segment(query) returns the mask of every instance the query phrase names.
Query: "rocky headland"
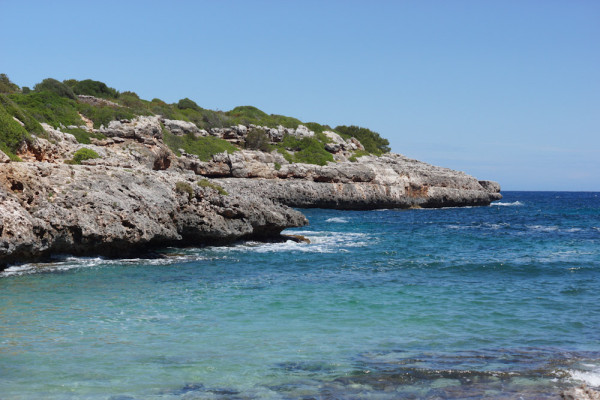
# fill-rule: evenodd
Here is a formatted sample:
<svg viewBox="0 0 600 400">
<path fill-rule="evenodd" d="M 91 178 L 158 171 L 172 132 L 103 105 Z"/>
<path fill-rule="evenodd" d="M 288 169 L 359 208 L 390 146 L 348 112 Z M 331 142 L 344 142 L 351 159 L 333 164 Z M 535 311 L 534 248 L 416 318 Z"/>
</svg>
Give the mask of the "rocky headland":
<svg viewBox="0 0 600 400">
<path fill-rule="evenodd" d="M 347 209 L 483 206 L 501 198 L 499 184 L 489 181 L 481 181 L 465 173 L 431 165 L 396 154 L 380 151 L 373 153 L 355 137 L 345 137 L 332 130 L 310 128 L 302 124 L 291 127 L 239 123 L 226 127 L 206 127 L 188 120 L 168 118 L 158 114 L 116 119 L 100 124 L 78 111 L 79 125 L 35 121 L 41 128 L 29 129 L 13 150 L 0 153 L 0 266 L 40 259 L 56 254 L 125 256 L 160 246 L 219 244 L 242 239 L 276 239 L 283 229 L 308 224 L 306 218 L 292 207 L 311 207 Z M 0 129 L 17 131 L 32 126 L 25 107 L 14 113 L 17 102 L 4 97 L 5 112 L 13 119 L 0 125 Z M 76 107 L 97 107 L 114 110 L 124 106 L 109 100 L 86 95 L 68 101 Z"/>
</svg>

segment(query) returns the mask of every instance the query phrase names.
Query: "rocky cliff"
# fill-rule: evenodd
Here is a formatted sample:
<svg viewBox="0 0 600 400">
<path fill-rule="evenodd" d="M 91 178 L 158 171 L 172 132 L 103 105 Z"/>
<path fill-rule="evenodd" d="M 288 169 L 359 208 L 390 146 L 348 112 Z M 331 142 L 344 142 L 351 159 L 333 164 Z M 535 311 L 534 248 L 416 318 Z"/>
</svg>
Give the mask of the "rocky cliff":
<svg viewBox="0 0 600 400">
<path fill-rule="evenodd" d="M 200 129 L 193 123 L 154 116 L 140 116 L 130 120 L 115 120 L 96 129 L 84 118 L 80 126 L 59 129 L 43 123 L 44 135 L 35 135 L 22 143 L 17 154 L 24 162 L 13 162 L 0 151 L 0 238 L 0 265 L 31 260 L 58 253 L 87 255 L 98 254 L 123 256 L 156 246 L 219 243 L 248 238 L 276 238 L 283 229 L 308 223 L 302 214 L 288 207 L 311 207 L 355 209 L 466 206 L 482 206 L 501 198 L 499 184 L 488 181 L 480 181 L 464 173 L 434 166 L 396 154 L 368 155 L 360 141 L 353 137 L 344 139 L 334 132 L 324 131 L 325 149 L 333 161 L 320 165 L 294 162 L 294 150 L 270 150 L 287 137 L 303 140 L 314 137 L 316 133 L 302 125 L 295 128 L 238 125 L 228 128 Z M 188 139 L 212 137 L 235 146 L 232 151 L 213 154 L 204 161 L 198 156 L 165 144 L 166 136 Z M 243 149 L 250 139 L 251 131 L 265 138 L 267 149 L 263 151 Z M 66 131 L 74 127 L 94 135 L 88 144 L 83 144 Z M 83 148 L 95 154 L 95 158 L 76 159 Z"/>
<path fill-rule="evenodd" d="M 287 227 L 301 226 L 308 223 L 301 213 L 251 193 L 240 196 L 233 194 L 221 194 L 218 186 L 202 184 L 194 174 L 169 171 L 155 171 L 145 168 L 132 169 L 103 166 L 76 166 L 42 162 L 38 163 L 12 163 L 0 165 L 0 262 L 5 263 L 20 262 L 55 254 L 127 256 L 154 246 L 219 243 L 226 243 L 237 239 L 274 237 Z"/>
</svg>

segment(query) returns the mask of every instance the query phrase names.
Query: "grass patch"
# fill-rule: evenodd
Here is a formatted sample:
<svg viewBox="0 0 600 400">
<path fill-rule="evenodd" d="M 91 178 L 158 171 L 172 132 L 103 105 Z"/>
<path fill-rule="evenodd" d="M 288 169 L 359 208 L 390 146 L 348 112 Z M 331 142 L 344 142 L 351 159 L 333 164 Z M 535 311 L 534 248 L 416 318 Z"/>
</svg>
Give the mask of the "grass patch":
<svg viewBox="0 0 600 400">
<path fill-rule="evenodd" d="M 193 199 L 194 195 L 194 191 L 192 187 L 188 182 L 180 181 L 176 183 L 175 188 L 176 192 L 182 194 L 187 194 L 190 201 Z"/>
<path fill-rule="evenodd" d="M 207 187 L 211 188 L 215 190 L 221 195 L 225 196 L 229 193 L 225 191 L 221 186 L 210 181 L 206 179 L 201 179 L 201 180 L 197 182 L 197 185 L 201 187 Z"/>
<path fill-rule="evenodd" d="M 239 150 L 238 148 L 225 140 L 211 136 L 195 138 L 192 134 L 187 134 L 183 136 L 176 136 L 166 131 L 163 131 L 163 139 L 165 143 L 176 155 L 181 156 L 179 149 L 183 149 L 187 153 L 197 155 L 201 161 L 207 161 L 211 160 L 213 155 L 227 151 L 229 154 Z"/>
<path fill-rule="evenodd" d="M 82 161 L 92 159 L 100 158 L 99 154 L 97 153 L 93 150 L 86 148 L 81 148 L 74 153 L 72 159 L 66 162 L 68 164 L 80 165 Z"/>
<path fill-rule="evenodd" d="M 274 169 L 278 171 L 281 170 L 282 165 L 280 163 L 276 162 L 274 164 Z"/>
</svg>

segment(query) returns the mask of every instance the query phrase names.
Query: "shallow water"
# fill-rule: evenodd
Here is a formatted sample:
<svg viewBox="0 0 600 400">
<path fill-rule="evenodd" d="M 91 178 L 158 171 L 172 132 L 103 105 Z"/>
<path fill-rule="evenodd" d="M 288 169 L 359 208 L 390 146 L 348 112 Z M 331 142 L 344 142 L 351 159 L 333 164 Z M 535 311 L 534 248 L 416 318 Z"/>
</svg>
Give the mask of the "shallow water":
<svg viewBox="0 0 600 400">
<path fill-rule="evenodd" d="M 507 192 L 503 200 L 489 207 L 418 210 L 383 210 L 360 212 L 324 210 L 304 210 L 312 225 L 287 232 L 307 236 L 312 243 L 243 243 L 235 246 L 164 250 L 164 258 L 127 260 L 64 258 L 51 264 L 14 266 L 0 274 L 0 399 L 111 399 L 279 398 L 557 398 L 562 389 L 579 383 L 600 387 L 600 198 L 598 193 Z"/>
</svg>

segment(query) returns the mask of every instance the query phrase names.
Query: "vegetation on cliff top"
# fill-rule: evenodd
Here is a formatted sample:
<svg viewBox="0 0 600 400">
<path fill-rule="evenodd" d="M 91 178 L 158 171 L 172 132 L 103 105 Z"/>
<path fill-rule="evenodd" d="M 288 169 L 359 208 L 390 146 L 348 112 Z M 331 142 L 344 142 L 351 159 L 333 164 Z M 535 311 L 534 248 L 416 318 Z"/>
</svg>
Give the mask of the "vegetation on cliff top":
<svg viewBox="0 0 600 400">
<path fill-rule="evenodd" d="M 183 98 L 173 105 L 156 98 L 149 101 L 141 99 L 135 92 L 120 92 L 102 82 L 89 79 L 83 80 L 70 79 L 62 82 L 48 78 L 35 85 L 33 90 L 15 84 L 4 74 L 0 74 L 0 149 L 12 158 L 17 159 L 16 152 L 22 143 L 31 139 L 30 134 L 45 136 L 40 121 L 74 134 L 80 143 L 90 143 L 90 137 L 102 138 L 97 134 L 90 134 L 82 129 L 65 127 L 83 125 L 82 116 L 90 119 L 97 129 L 113 120 L 130 119 L 140 115 L 161 115 L 165 118 L 192 122 L 201 129 L 222 128 L 240 124 L 247 126 L 251 124 L 273 128 L 280 125 L 287 128 L 297 128 L 301 123 L 316 133 L 314 137 L 302 139 L 286 135 L 281 143 L 270 144 L 263 134 L 250 132 L 257 137 L 250 137 L 246 148 L 254 148 L 266 151 L 278 150 L 290 162 L 300 162 L 324 165 L 334 157 L 323 146 L 330 141 L 322 132 L 326 130 L 334 131 L 344 138 L 355 137 L 362 143 L 368 153 L 379 155 L 390 151 L 389 142 L 377 133 L 365 128 L 354 126 L 340 126 L 333 128 L 313 122 L 304 123 L 296 118 L 273 114 L 268 114 L 253 106 L 240 106 L 226 112 L 204 109 L 189 98 Z M 198 155 L 201 160 L 208 160 L 216 152 L 232 152 L 239 149 L 227 141 L 212 137 L 174 136 L 165 131 L 164 141 L 176 154 L 181 149 L 188 153 Z M 92 104 L 78 100 L 78 95 L 92 96 L 105 100 Z"/>
</svg>

